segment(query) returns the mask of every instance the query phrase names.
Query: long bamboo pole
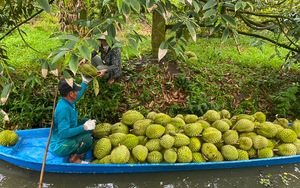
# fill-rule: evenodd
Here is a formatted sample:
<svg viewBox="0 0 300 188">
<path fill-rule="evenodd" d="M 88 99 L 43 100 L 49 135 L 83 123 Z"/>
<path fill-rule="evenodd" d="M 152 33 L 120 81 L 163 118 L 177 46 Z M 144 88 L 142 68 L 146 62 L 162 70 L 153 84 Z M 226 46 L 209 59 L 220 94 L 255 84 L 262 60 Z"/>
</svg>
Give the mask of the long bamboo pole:
<svg viewBox="0 0 300 188">
<path fill-rule="evenodd" d="M 46 148 L 44 154 L 42 166 L 41 173 L 40 172 L 39 188 L 42 188 L 43 179 L 45 166 L 48 150 L 51 138 L 53 127 L 54 120 L 53 117 L 54 119 L 54 114 L 56 103 L 58 92 L 58 88 L 56 88 L 54 102 L 53 104 L 52 117 L 51 123 L 50 130 L 47 143 L 46 146 Z"/>
</svg>

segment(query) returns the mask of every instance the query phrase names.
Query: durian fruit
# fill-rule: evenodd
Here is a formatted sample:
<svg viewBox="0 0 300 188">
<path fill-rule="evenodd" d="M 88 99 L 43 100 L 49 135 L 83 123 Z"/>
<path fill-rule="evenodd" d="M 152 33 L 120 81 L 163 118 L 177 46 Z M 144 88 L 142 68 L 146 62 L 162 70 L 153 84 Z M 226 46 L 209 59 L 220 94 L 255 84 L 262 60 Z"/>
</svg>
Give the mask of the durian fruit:
<svg viewBox="0 0 300 188">
<path fill-rule="evenodd" d="M 296 155 L 297 153 L 297 149 L 295 145 L 291 143 L 284 143 L 282 144 L 281 144 L 273 150 L 277 153 L 275 154 L 277 154 L 281 156 L 289 156 Z"/>
<path fill-rule="evenodd" d="M 222 135 L 221 131 L 220 131 L 217 129 L 213 127 L 209 127 L 207 128 L 202 132 L 202 136 L 201 137 L 205 142 L 212 143 L 217 143 L 222 139 Z"/>
<path fill-rule="evenodd" d="M 184 131 L 186 135 L 190 137 L 199 136 L 203 129 L 201 123 L 196 122 L 194 123 L 189 123 L 184 126 Z"/>
<path fill-rule="evenodd" d="M 130 155 L 130 157 L 127 163 L 130 164 L 135 164 L 139 162 L 135 159 L 136 158 L 132 156 L 134 155 Z"/>
<path fill-rule="evenodd" d="M 248 137 L 252 139 L 252 137 L 258 135 L 254 132 L 242 132 L 244 133 L 240 133 L 239 136 L 242 137 Z"/>
<path fill-rule="evenodd" d="M 139 145 L 144 145 L 148 142 L 149 138 L 145 136 L 141 135 L 143 136 L 137 136 L 139 139 Z"/>
<path fill-rule="evenodd" d="M 220 151 L 217 151 L 215 155 L 211 158 L 208 160 L 211 162 L 219 162 L 224 161 L 224 158 Z"/>
<path fill-rule="evenodd" d="M 248 151 L 247 149 L 248 155 L 250 159 L 257 158 L 257 150 L 252 147 L 252 149 L 251 147 Z"/>
<path fill-rule="evenodd" d="M 158 151 L 152 151 L 148 153 L 147 160 L 149 163 L 161 163 L 163 160 L 163 155 Z"/>
<path fill-rule="evenodd" d="M 165 131 L 164 134 L 175 133 L 176 133 L 177 129 L 174 125 L 169 123 L 169 125 L 168 123 L 165 127 Z"/>
<path fill-rule="evenodd" d="M 254 120 L 256 119 L 252 116 L 248 114 L 240 114 L 236 116 L 236 120 L 238 121 L 242 119 L 247 119 L 251 121 L 252 122 L 256 121 Z"/>
<path fill-rule="evenodd" d="M 173 119 L 172 117 L 170 124 L 174 125 L 177 129 L 179 129 L 184 128 L 185 124 L 186 124 L 184 120 L 183 119 L 178 117 L 174 117 Z"/>
<path fill-rule="evenodd" d="M 102 164 L 110 164 L 111 162 L 111 157 L 112 156 L 108 155 L 106 156 L 101 159 L 100 159 L 99 163 Z"/>
<path fill-rule="evenodd" d="M 146 116 L 147 119 L 154 120 L 154 118 L 157 113 L 153 111 L 149 112 Z"/>
<path fill-rule="evenodd" d="M 138 120 L 133 124 L 132 128 L 133 127 L 132 131 L 130 131 L 134 134 L 138 136 L 145 135 L 147 127 L 153 122 L 151 119 L 140 119 L 142 120 Z"/>
<path fill-rule="evenodd" d="M 93 137 L 96 138 L 100 139 L 101 138 L 107 136 L 111 134 L 111 126 L 113 126 L 109 123 L 100 123 L 96 125 L 95 128 L 92 133 Z"/>
<path fill-rule="evenodd" d="M 251 120 L 247 119 L 241 119 L 237 121 L 232 128 L 233 129 L 238 131 L 239 132 L 251 132 L 253 131 L 255 126 L 254 127 L 254 123 Z"/>
<path fill-rule="evenodd" d="M 121 120 L 121 122 L 129 126 L 131 126 L 138 120 L 144 119 L 143 113 L 142 115 L 140 112 L 139 112 L 135 110 L 129 110 L 124 113 L 123 114 Z"/>
<path fill-rule="evenodd" d="M 163 135 L 165 131 L 165 127 L 160 124 L 150 124 L 146 129 L 145 135 L 149 138 L 159 138 Z"/>
<path fill-rule="evenodd" d="M 192 152 L 196 152 L 200 150 L 201 146 L 201 141 L 196 137 L 191 137 L 190 140 L 190 144 L 188 146 Z"/>
<path fill-rule="evenodd" d="M 278 124 L 273 123 L 274 125 L 277 129 L 277 133 L 278 133 L 284 129 L 286 129 L 284 127 Z"/>
<path fill-rule="evenodd" d="M 225 145 L 221 147 L 221 154 L 223 155 L 224 159 L 230 161 L 237 160 L 238 158 L 238 152 L 236 148 L 237 147 L 235 147 L 231 145 Z"/>
<path fill-rule="evenodd" d="M 188 114 L 184 116 L 184 119 L 185 123 L 189 124 L 190 123 L 194 123 L 198 120 L 198 116 L 194 114 Z"/>
<path fill-rule="evenodd" d="M 223 133 L 229 130 L 230 129 L 230 125 L 226 122 L 222 120 L 216 120 L 211 126 L 217 129 Z"/>
<path fill-rule="evenodd" d="M 239 138 L 238 132 L 235 130 L 229 130 L 225 132 L 224 132 L 222 136 L 222 138 L 226 144 L 236 144 Z"/>
<path fill-rule="evenodd" d="M 278 132 L 277 126 L 271 122 L 267 122 L 269 121 L 261 123 L 260 124 L 260 125 L 256 127 L 256 130 L 257 134 L 261 135 L 267 138 L 274 138 Z"/>
<path fill-rule="evenodd" d="M 296 154 L 300 154 L 300 139 L 298 139 L 294 142 L 292 143 L 296 146 L 297 150 Z"/>
<path fill-rule="evenodd" d="M 164 134 L 160 139 L 160 144 L 163 148 L 168 149 L 170 149 L 172 146 L 173 148 L 173 146 L 175 142 L 175 138 L 172 136 L 168 134 Z"/>
<path fill-rule="evenodd" d="M 205 158 L 203 156 L 200 152 L 193 152 L 192 155 L 192 162 L 198 162 L 196 163 L 201 162 L 206 162 Z"/>
<path fill-rule="evenodd" d="M 221 118 L 220 114 L 216 111 L 214 110 L 208 110 L 208 112 L 207 110 L 203 116 L 203 119 L 211 124 L 217 120 L 220 120 Z"/>
<path fill-rule="evenodd" d="M 292 143 L 296 141 L 297 139 L 297 135 L 294 130 L 286 128 L 284 129 L 277 134 L 276 136 L 281 142 L 288 143 Z"/>
<path fill-rule="evenodd" d="M 249 160 L 249 155 L 247 151 L 241 149 L 237 149 L 238 153 L 238 159 L 236 160 Z"/>
<path fill-rule="evenodd" d="M 177 162 L 182 163 L 188 163 L 192 161 L 192 152 L 188 146 L 182 146 L 178 148 L 177 153 Z"/>
<path fill-rule="evenodd" d="M 160 139 L 156 138 L 157 139 L 152 139 L 148 140 L 148 141 L 145 145 L 149 151 L 149 152 L 154 151 L 161 151 L 163 148 L 160 143 Z"/>
<path fill-rule="evenodd" d="M 168 115 L 164 113 L 157 113 L 154 117 L 154 123 L 164 125 L 164 126 L 171 122 L 172 118 Z"/>
<path fill-rule="evenodd" d="M 84 76 L 88 77 L 92 77 L 92 78 L 97 76 L 98 75 L 98 71 L 96 67 L 95 67 L 90 63 L 84 63 L 78 66 L 79 73 L 80 71 Z"/>
<path fill-rule="evenodd" d="M 247 137 L 240 137 L 237 142 L 238 142 L 238 147 L 243 150 L 247 150 L 251 149 L 252 145 L 253 147 L 253 142 L 251 138 Z"/>
<path fill-rule="evenodd" d="M 213 159 L 214 157 L 215 156 L 216 156 L 218 152 L 218 148 L 212 143 L 203 143 L 201 148 L 201 152 L 204 156 L 206 158 L 209 160 Z"/>
<path fill-rule="evenodd" d="M 109 138 L 100 138 L 102 139 L 98 140 L 94 146 L 93 152 L 94 156 L 98 159 L 101 159 L 107 155 L 109 155 L 111 151 L 112 147 L 111 142 Z"/>
<path fill-rule="evenodd" d="M 19 138 L 18 136 L 14 131 L 10 130 L 4 130 L 0 132 L 0 145 L 8 147 L 8 146 L 12 146 L 14 145 L 18 142 Z"/>
<path fill-rule="evenodd" d="M 226 118 L 222 118 L 221 120 L 226 122 L 231 128 L 233 124 L 231 120 Z"/>
<path fill-rule="evenodd" d="M 258 157 L 259 158 L 270 158 L 274 156 L 273 149 L 268 147 L 264 148 L 260 150 L 258 150 L 258 155 L 257 153 Z"/>
<path fill-rule="evenodd" d="M 258 150 L 268 147 L 268 139 L 266 137 L 259 135 L 257 135 L 252 138 L 253 144 L 254 149 Z"/>
<path fill-rule="evenodd" d="M 256 122 L 257 121 L 261 123 L 265 122 L 266 120 L 266 115 L 262 112 L 257 112 L 253 114 L 253 116 Z"/>
<path fill-rule="evenodd" d="M 108 137 L 110 140 L 113 147 L 117 146 L 118 145 L 125 139 L 126 135 L 125 133 L 114 133 L 108 136 Z"/>
<path fill-rule="evenodd" d="M 300 120 L 297 119 L 293 121 L 292 124 L 292 128 L 295 132 L 297 134 L 297 138 L 300 138 Z"/>
<path fill-rule="evenodd" d="M 127 134 L 123 140 L 122 140 L 120 144 L 123 145 L 125 145 L 129 150 L 133 148 L 139 144 L 139 139 L 136 135 L 132 134 Z"/>
<path fill-rule="evenodd" d="M 203 130 L 206 129 L 206 128 L 211 126 L 210 123 L 204 120 L 201 119 L 196 122 L 202 123 L 201 124 L 203 128 Z"/>
<path fill-rule="evenodd" d="M 111 126 L 111 134 L 116 133 L 122 133 L 127 134 L 129 133 L 129 129 L 128 126 L 121 122 L 118 122 L 114 124 Z"/>
<path fill-rule="evenodd" d="M 177 133 L 174 137 L 175 138 L 174 145 L 172 146 L 179 148 L 177 147 L 186 146 L 190 144 L 190 138 L 186 135 L 181 133 Z"/>
<path fill-rule="evenodd" d="M 178 152 L 174 151 L 174 149 L 170 148 L 171 149 L 166 149 L 164 152 L 163 157 L 165 162 L 170 163 L 175 163 L 177 160 L 177 153 Z"/>
<path fill-rule="evenodd" d="M 231 115 L 229 111 L 225 109 L 222 109 L 219 113 L 222 119 L 224 118 L 229 119 L 231 118 Z"/>
<path fill-rule="evenodd" d="M 285 128 L 289 128 L 289 121 L 285 118 L 280 118 L 276 117 L 276 118 L 273 122 L 273 123 L 278 124 Z"/>
<path fill-rule="evenodd" d="M 132 156 L 139 162 L 144 162 L 147 158 L 148 152 L 148 148 L 146 146 L 140 145 L 135 146 L 132 150 Z"/>
<path fill-rule="evenodd" d="M 174 117 L 176 118 L 180 118 L 184 120 L 184 116 L 182 114 L 178 114 Z"/>
<path fill-rule="evenodd" d="M 123 145 L 118 145 L 120 146 L 117 146 L 112 150 L 110 156 L 111 154 L 111 162 L 114 164 L 124 164 L 128 162 L 130 158 L 130 152 L 127 147 Z"/>
</svg>

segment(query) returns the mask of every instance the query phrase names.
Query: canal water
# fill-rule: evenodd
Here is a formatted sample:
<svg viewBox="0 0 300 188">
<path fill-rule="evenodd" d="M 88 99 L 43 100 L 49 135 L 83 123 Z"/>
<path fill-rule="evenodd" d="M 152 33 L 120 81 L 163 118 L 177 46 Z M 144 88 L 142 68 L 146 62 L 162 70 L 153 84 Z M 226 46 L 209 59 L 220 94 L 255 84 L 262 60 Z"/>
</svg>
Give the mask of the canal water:
<svg viewBox="0 0 300 188">
<path fill-rule="evenodd" d="M 294 164 L 292 165 L 261 167 L 256 167 L 244 169 L 232 169 L 210 170 L 194 171 L 174 172 L 152 173 L 117 174 L 63 174 L 45 173 L 43 177 L 43 188 L 197 188 L 255 188 L 264 187 L 289 188 L 300 188 L 300 164 Z M 40 178 L 40 172 L 37 172 L 24 169 L 11 165 L 3 161 L 0 161 L 0 188 L 37 188 Z"/>
</svg>

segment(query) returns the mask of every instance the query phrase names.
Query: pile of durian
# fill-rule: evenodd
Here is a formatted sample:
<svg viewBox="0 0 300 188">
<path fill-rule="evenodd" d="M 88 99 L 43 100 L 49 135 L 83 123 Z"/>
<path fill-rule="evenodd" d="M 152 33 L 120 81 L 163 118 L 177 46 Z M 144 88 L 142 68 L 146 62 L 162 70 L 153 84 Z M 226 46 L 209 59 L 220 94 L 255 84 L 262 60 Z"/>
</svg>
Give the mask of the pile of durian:
<svg viewBox="0 0 300 188">
<path fill-rule="evenodd" d="M 268 158 L 276 156 L 288 156 L 300 154 L 300 120 L 294 120 L 291 126 L 286 118 L 277 118 L 272 122 L 266 120 L 266 115 L 260 111 L 250 115 L 248 114 L 231 115 L 228 110 L 214 111 L 216 110 L 208 110 L 202 117 L 192 114 L 183 115 L 178 113 L 174 118 L 164 113 L 149 112 L 146 116 L 135 110 L 129 110 L 122 115 L 120 121 L 112 125 L 109 123 L 98 123 L 92 134 L 97 139 L 94 144 L 93 153 L 95 159 L 91 162 L 95 164 L 156 163 L 175 163 L 208 162 L 242 160 L 247 160 L 257 158 Z"/>
</svg>

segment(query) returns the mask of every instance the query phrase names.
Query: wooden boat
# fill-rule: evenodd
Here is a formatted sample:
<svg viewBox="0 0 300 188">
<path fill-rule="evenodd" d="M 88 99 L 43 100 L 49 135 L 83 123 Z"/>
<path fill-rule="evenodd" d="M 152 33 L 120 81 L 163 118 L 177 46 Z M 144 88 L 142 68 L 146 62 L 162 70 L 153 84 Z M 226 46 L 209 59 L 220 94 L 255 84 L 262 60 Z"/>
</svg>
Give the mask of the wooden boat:
<svg viewBox="0 0 300 188">
<path fill-rule="evenodd" d="M 215 162 L 191 163 L 168 163 L 150 164 L 146 163 L 142 164 L 80 164 L 68 163 L 68 158 L 59 157 L 49 151 L 48 153 L 44 171 L 52 173 L 90 173 L 94 174 L 99 173 L 122 173 L 157 172 L 180 171 L 195 171 L 211 169 L 243 168 L 264 166 L 300 163 L 300 155 L 281 157 L 277 157 L 261 159 L 252 159 L 248 160 Z M 0 146 L 0 159 L 7 162 L 20 167 L 36 171 L 41 171 L 43 162 L 44 152 L 45 151 L 50 129 L 48 128 L 40 128 L 42 129 L 20 130 L 15 132 L 19 135 L 19 140 L 17 144 L 11 147 Z M 91 151 L 86 157 L 91 159 L 92 155 Z"/>
</svg>

